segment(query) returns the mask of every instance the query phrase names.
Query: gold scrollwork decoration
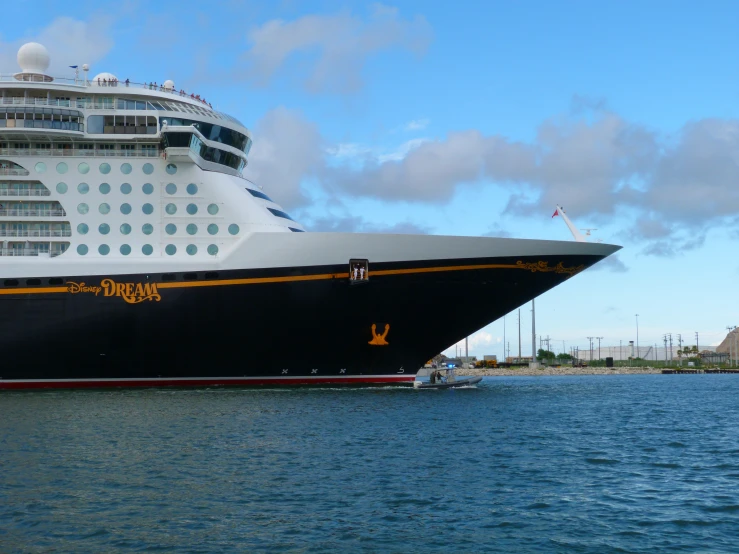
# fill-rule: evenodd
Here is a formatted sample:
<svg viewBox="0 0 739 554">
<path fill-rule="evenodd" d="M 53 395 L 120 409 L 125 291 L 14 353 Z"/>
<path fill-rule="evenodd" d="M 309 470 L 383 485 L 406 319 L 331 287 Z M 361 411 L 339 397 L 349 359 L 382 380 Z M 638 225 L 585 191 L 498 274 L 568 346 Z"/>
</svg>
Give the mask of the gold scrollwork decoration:
<svg viewBox="0 0 739 554">
<path fill-rule="evenodd" d="M 533 273 L 538 271 L 541 272 L 553 272 L 559 274 L 573 275 L 581 271 L 586 267 L 583 265 L 572 267 L 565 267 L 562 262 L 559 263 L 555 266 L 549 266 L 549 263 L 545 261 L 531 262 L 524 262 L 519 260 L 515 263 L 518 268 L 530 271 Z"/>
</svg>

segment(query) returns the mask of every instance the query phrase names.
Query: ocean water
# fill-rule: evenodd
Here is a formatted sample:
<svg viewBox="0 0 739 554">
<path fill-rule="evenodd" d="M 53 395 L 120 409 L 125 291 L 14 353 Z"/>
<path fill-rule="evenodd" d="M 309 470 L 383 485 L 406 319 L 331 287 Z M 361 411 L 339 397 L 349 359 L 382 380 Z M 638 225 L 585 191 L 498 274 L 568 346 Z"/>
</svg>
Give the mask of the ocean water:
<svg viewBox="0 0 739 554">
<path fill-rule="evenodd" d="M 739 375 L 535 377 L 487 378 L 476 388 L 438 391 L 389 388 L 345 389 L 270 389 L 54 391 L 0 393 L 0 552 L 739 552 Z"/>
</svg>

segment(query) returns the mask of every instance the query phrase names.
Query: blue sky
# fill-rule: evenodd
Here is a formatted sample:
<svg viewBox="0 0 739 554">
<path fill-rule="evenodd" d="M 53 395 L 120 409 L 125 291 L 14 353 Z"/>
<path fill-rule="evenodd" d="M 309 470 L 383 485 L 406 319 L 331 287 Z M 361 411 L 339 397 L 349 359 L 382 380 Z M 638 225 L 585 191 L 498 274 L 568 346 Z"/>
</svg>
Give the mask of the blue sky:
<svg viewBox="0 0 739 554">
<path fill-rule="evenodd" d="M 698 330 L 701 344 L 718 344 L 726 334 L 726 325 L 738 325 L 739 183 L 739 4 L 732 2 L 423 2 L 363 3 L 327 2 L 157 1 L 126 0 L 115 2 L 15 2 L 3 7 L 7 24 L 0 39 L 1 72 L 16 72 L 15 53 L 22 42 L 35 39 L 50 48 L 53 75 L 66 76 L 70 64 L 91 63 L 93 74 L 108 70 L 122 79 L 163 82 L 167 78 L 243 121 L 255 133 L 249 174 L 312 230 L 482 235 L 571 240 L 563 221 L 550 217 L 559 202 L 579 227 L 597 228 L 592 238 L 624 246 L 616 258 L 573 279 L 537 299 L 537 331 L 571 347 L 587 348 L 587 336 L 602 336 L 604 346 L 636 339 L 635 313 L 639 314 L 640 344 L 655 344 L 668 332 L 692 339 Z M 496 321 L 471 338 L 471 354 L 502 354 L 503 321 Z M 530 352 L 530 310 L 522 309 L 524 355 Z M 512 352 L 517 342 L 512 315 L 507 320 Z"/>
</svg>

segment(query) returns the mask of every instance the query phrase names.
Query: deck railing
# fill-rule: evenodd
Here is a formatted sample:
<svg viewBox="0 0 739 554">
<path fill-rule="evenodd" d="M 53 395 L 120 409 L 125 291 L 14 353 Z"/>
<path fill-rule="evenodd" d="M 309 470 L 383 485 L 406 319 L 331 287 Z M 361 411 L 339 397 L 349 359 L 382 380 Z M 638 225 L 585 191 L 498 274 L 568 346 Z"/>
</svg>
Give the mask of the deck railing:
<svg viewBox="0 0 739 554">
<path fill-rule="evenodd" d="M 4 230 L 0 229 L 0 237 L 71 237 L 71 230 L 16 230 L 8 229 Z"/>
<path fill-rule="evenodd" d="M 54 148 L 48 149 L 34 149 L 32 148 L 24 149 L 0 148 L 0 156 L 37 156 L 60 157 L 140 157 L 155 158 L 161 156 L 161 151 L 158 146 L 156 148 L 148 149 L 99 150 L 65 149 Z M 3 168 L 0 168 L 0 175 L 28 175 L 27 170 L 5 168 L 6 171 L 19 171 L 22 173 L 3 173 Z"/>
<path fill-rule="evenodd" d="M 36 216 L 43 217 L 57 217 L 66 216 L 66 211 L 62 209 L 43 210 L 35 209 L 10 209 L 2 208 L 0 211 L 0 216 L 21 216 L 32 217 Z"/>
</svg>

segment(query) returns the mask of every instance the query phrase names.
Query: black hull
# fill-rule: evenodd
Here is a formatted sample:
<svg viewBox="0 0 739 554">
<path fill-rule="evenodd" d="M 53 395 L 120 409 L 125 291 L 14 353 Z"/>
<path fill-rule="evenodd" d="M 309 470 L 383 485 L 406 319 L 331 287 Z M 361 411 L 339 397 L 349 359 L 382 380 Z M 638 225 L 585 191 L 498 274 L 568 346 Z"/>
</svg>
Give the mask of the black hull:
<svg viewBox="0 0 739 554">
<path fill-rule="evenodd" d="M 290 268 L 168 274 L 61 277 L 8 281 L 0 289 L 0 344 L 3 354 L 0 388 L 135 386 L 272 385 L 382 383 L 412 382 L 419 367 L 438 352 L 601 259 L 600 255 L 523 258 L 492 258 L 372 264 L 369 281 L 356 284 L 347 279 L 345 266 Z"/>
</svg>

